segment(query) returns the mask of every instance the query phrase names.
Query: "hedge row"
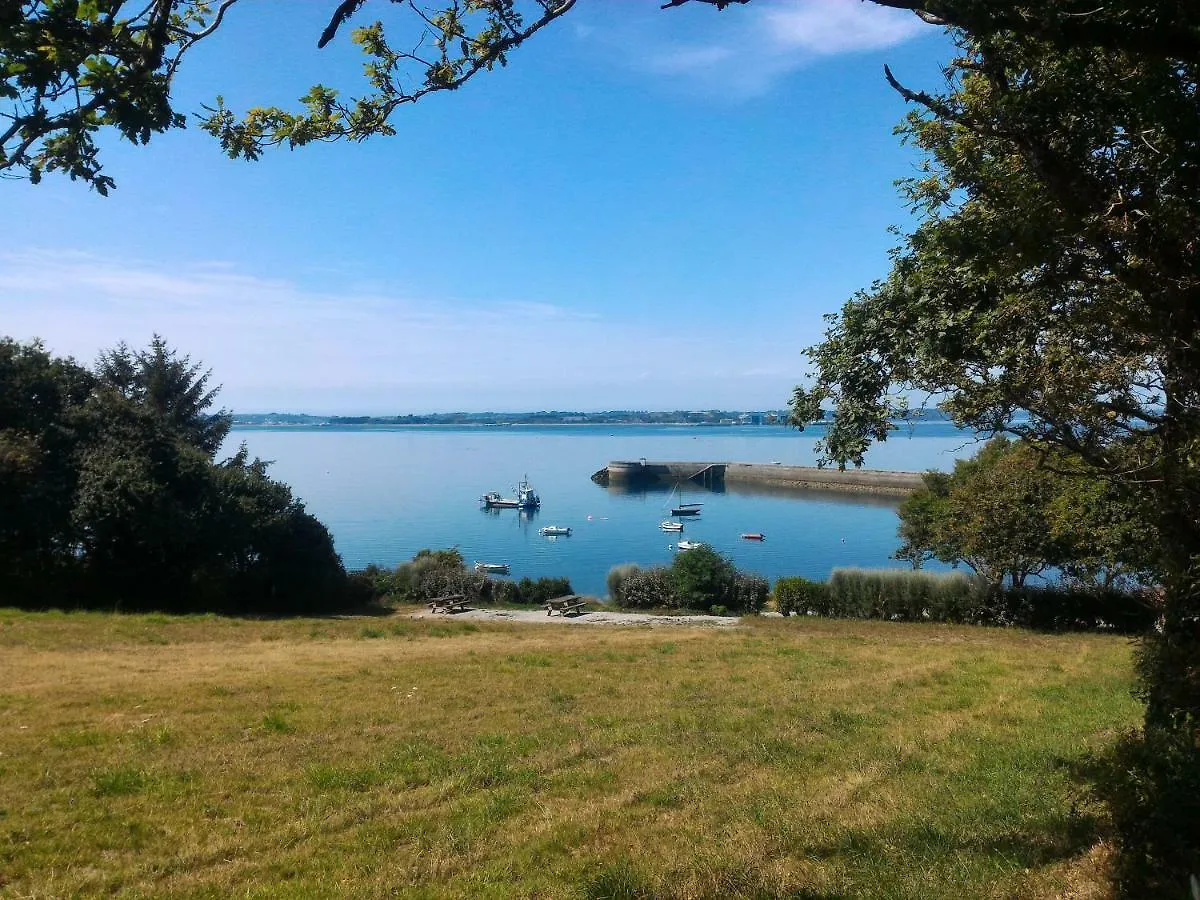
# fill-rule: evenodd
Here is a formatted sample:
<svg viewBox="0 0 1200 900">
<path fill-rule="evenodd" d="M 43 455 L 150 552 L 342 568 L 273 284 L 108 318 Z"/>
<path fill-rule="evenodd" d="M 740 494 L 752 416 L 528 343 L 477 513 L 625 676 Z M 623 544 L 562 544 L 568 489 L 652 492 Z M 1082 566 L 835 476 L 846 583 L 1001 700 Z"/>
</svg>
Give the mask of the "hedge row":
<svg viewBox="0 0 1200 900">
<path fill-rule="evenodd" d="M 423 603 L 435 597 L 461 593 L 471 603 L 498 603 L 541 606 L 549 599 L 573 593 L 568 578 L 523 578 L 518 582 L 494 580 L 467 567 L 459 551 L 423 549 L 410 561 L 390 570 L 375 566 L 351 574 L 351 581 L 363 599 L 379 600 L 384 599 L 400 603 Z"/>
<path fill-rule="evenodd" d="M 1025 627 L 1044 630 L 1081 630 L 1102 629 L 1128 633 L 1144 632 L 1154 624 L 1157 613 L 1141 594 L 1061 586 L 1022 587 L 997 591 L 982 580 L 959 573 L 940 574 L 903 570 L 868 570 L 847 568 L 834 570 L 828 582 L 816 582 L 801 578 L 782 578 L 776 582 L 773 594 L 777 609 L 784 615 L 796 614 L 846 618 L 864 618 L 903 621 L 927 621 Z"/>
</svg>

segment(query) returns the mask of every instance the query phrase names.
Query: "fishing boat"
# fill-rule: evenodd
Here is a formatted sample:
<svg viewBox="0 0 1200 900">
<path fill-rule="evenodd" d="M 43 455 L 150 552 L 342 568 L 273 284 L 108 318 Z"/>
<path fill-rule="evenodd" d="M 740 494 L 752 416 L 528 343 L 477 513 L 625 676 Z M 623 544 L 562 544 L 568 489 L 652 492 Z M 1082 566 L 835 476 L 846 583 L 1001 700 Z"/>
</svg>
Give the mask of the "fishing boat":
<svg viewBox="0 0 1200 900">
<path fill-rule="evenodd" d="M 684 503 L 682 500 L 682 493 L 681 484 L 676 484 L 675 488 L 672 493 L 678 492 L 679 496 L 679 501 L 677 505 L 671 508 L 671 515 L 676 517 L 689 516 L 697 516 L 701 512 L 700 507 L 704 504 L 698 503 Z"/>
<path fill-rule="evenodd" d="M 524 510 L 536 509 L 540 507 L 540 499 L 526 478 L 520 482 L 516 489 L 516 497 L 505 497 L 497 492 L 489 492 L 481 498 L 481 503 L 484 509 L 497 509 L 512 508 Z"/>
<path fill-rule="evenodd" d="M 475 572 L 494 574 L 509 574 L 510 565 L 506 563 L 490 563 L 477 561 L 474 566 Z"/>
<path fill-rule="evenodd" d="M 569 536 L 572 528 L 553 525 L 547 525 L 539 529 L 539 534 L 546 536 Z"/>
<path fill-rule="evenodd" d="M 670 520 L 664 520 L 659 525 L 660 529 L 666 532 L 682 532 L 684 528 L 684 523 Z"/>
<path fill-rule="evenodd" d="M 740 537 L 745 540 L 761 541 L 765 540 L 765 534 L 761 533 L 742 533 Z"/>
</svg>

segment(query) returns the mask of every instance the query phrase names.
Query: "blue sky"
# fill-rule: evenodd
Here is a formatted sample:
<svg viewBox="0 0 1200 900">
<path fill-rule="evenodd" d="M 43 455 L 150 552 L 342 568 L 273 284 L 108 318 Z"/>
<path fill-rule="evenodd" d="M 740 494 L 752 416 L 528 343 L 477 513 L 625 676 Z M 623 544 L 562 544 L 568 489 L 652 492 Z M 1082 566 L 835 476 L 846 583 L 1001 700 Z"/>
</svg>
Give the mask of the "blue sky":
<svg viewBox="0 0 1200 900">
<path fill-rule="evenodd" d="M 892 182 L 913 173 L 917 158 L 891 132 L 906 110 L 880 74 L 885 61 L 910 84 L 934 85 L 953 50 L 944 34 L 907 14 L 852 0 L 764 0 L 722 11 L 699 6 L 660 11 L 656 1 L 580 0 L 577 8 L 514 53 L 509 66 L 399 112 L 393 138 L 272 153 L 257 163 L 232 162 L 196 127 L 157 138 L 146 148 L 108 142 L 105 167 L 119 185 L 107 199 L 56 176 L 38 186 L 0 182 L 0 314 L 5 332 L 87 361 L 121 339 L 143 345 L 155 331 L 214 370 L 225 405 L 241 411 L 396 413 L 467 409 L 776 408 L 806 371 L 801 349 L 820 338 L 823 315 L 887 272 L 888 226 L 908 222 Z M 220 92 L 236 110 L 257 102 L 288 104 L 314 82 L 353 88 L 360 62 L 345 39 L 321 52 L 314 45 L 333 3 L 314 0 L 243 0 L 219 35 L 194 50 L 177 85 L 178 106 L 193 111 Z M 376 0 L 364 18 L 391 12 Z"/>
</svg>

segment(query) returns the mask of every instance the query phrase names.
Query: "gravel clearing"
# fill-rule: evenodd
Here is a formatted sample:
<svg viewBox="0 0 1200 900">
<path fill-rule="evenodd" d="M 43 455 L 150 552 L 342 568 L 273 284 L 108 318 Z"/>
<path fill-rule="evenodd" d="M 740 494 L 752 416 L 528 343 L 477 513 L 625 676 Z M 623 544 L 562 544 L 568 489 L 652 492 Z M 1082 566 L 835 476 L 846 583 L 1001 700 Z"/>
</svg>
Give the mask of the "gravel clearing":
<svg viewBox="0 0 1200 900">
<path fill-rule="evenodd" d="M 694 627 L 737 627 L 740 621 L 738 617 L 705 615 L 662 615 L 601 611 L 586 611 L 574 616 L 549 615 L 539 610 L 504 610 L 481 608 L 475 608 L 459 613 L 440 613 L 422 612 L 414 614 L 414 618 L 494 621 L 551 624 L 568 624 L 631 627 L 687 626 Z"/>
</svg>

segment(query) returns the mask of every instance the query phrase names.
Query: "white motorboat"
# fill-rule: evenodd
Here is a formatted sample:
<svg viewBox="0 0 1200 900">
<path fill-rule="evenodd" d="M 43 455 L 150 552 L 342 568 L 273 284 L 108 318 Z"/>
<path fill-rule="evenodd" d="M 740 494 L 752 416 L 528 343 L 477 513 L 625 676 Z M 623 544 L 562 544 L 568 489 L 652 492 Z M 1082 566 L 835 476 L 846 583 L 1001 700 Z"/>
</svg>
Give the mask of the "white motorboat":
<svg viewBox="0 0 1200 900">
<path fill-rule="evenodd" d="M 506 563 L 490 563 L 477 561 L 474 566 L 475 572 L 501 574 L 509 574 L 510 565 Z"/>
<path fill-rule="evenodd" d="M 664 520 L 659 525 L 660 529 L 666 532 L 682 532 L 684 529 L 684 523 L 670 520 Z"/>
<path fill-rule="evenodd" d="M 681 551 L 685 551 L 695 549 L 704 546 L 702 542 L 683 540 L 679 540 L 676 545 L 677 549 Z"/>
<path fill-rule="evenodd" d="M 539 533 L 544 536 L 569 536 L 572 528 L 553 525 L 547 525 L 539 529 Z"/>
</svg>

